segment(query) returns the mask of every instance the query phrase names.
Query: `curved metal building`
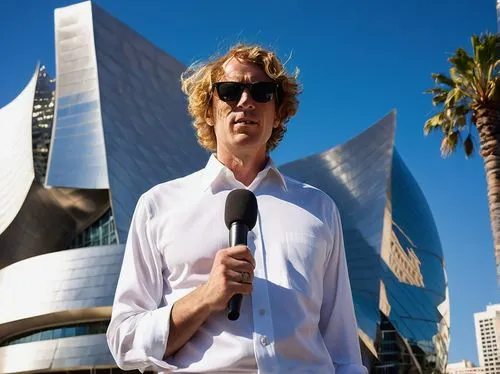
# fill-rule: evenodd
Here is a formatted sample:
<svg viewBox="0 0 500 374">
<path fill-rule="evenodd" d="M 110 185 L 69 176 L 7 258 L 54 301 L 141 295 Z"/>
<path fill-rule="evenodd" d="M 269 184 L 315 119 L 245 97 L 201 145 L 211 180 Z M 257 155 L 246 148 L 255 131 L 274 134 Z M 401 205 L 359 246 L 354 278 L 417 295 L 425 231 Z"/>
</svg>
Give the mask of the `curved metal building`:
<svg viewBox="0 0 500 374">
<path fill-rule="evenodd" d="M 42 87 L 44 82 L 38 68 L 27 86 L 16 99 L 0 110 L 0 125 L 4 135 L 0 141 L 0 353 L 0 373 L 39 372 L 64 372 L 70 370 L 93 370 L 118 371 L 106 344 L 105 335 L 129 226 L 138 196 L 154 185 L 192 172 L 204 166 L 209 155 L 198 144 L 185 109 L 185 98 L 181 91 L 179 78 L 185 67 L 91 2 L 85 2 L 55 10 L 56 78 L 55 96 L 42 105 Z M 41 128 L 49 135 L 49 152 L 47 165 L 36 169 L 44 172 L 35 179 L 35 168 L 40 151 L 47 148 L 47 138 L 40 135 Z M 38 116 L 44 104 L 42 124 Z"/>
<path fill-rule="evenodd" d="M 347 261 L 365 364 L 375 373 L 390 373 L 407 372 L 412 369 L 422 373 L 445 371 L 449 341 L 449 306 L 447 282 L 441 245 L 434 219 L 422 191 L 394 147 L 396 115 L 393 111 L 361 134 L 344 144 L 319 154 L 284 165 L 280 168 L 284 173 L 324 190 L 336 201 L 342 216 Z"/>
<path fill-rule="evenodd" d="M 51 94 L 44 68 L 37 68 L 33 77 L 18 97 L 0 111 L 0 231 L 0 373 L 59 373 L 76 370 L 98 373 L 119 372 L 107 347 L 105 335 L 131 217 L 138 197 L 153 185 L 187 174 L 204 166 L 209 155 L 198 146 L 185 109 L 186 105 L 178 80 L 184 66 L 91 2 L 86 2 L 55 10 L 56 54 L 56 95 Z M 319 154 L 281 166 L 284 173 L 323 189 L 336 201 L 342 215 L 347 257 L 364 361 L 373 373 L 444 371 L 448 349 L 449 307 L 442 249 L 432 214 L 418 185 L 394 148 L 395 112 L 390 114 L 349 142 Z"/>
</svg>

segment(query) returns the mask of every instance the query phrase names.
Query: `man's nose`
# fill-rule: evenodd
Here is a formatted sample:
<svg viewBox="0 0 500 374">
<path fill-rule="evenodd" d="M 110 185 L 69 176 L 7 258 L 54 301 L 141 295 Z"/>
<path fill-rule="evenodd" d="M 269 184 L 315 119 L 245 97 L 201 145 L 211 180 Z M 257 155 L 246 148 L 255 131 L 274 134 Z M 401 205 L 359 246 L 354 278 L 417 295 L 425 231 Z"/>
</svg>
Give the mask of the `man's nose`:
<svg viewBox="0 0 500 374">
<path fill-rule="evenodd" d="M 250 93 L 248 88 L 245 88 L 241 95 L 240 99 L 237 106 L 241 108 L 247 109 L 251 109 L 255 108 L 255 103 L 253 98 Z"/>
</svg>

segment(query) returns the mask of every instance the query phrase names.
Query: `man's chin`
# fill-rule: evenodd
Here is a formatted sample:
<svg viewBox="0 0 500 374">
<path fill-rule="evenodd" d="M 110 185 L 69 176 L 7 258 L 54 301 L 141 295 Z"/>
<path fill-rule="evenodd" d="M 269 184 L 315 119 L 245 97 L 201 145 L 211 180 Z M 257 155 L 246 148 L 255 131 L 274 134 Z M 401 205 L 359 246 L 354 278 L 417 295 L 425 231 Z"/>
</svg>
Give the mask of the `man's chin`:
<svg viewBox="0 0 500 374">
<path fill-rule="evenodd" d="M 254 152 L 258 152 L 261 147 L 261 145 L 258 138 L 254 136 L 251 136 L 247 134 L 238 134 L 232 137 L 231 146 L 234 150 L 240 151 L 244 149 L 250 151 Z"/>
<path fill-rule="evenodd" d="M 245 143 L 255 141 L 255 139 L 256 137 L 250 133 L 246 131 L 242 131 L 234 134 L 233 135 L 233 142 L 238 143 L 242 142 Z"/>
</svg>

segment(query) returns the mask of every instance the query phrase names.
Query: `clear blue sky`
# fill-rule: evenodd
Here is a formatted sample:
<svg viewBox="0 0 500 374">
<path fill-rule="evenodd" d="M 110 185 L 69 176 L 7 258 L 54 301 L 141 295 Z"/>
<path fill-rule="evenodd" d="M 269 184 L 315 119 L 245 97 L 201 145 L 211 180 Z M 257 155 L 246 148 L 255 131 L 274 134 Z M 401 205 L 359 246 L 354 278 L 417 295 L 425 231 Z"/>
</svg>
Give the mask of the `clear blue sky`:
<svg viewBox="0 0 500 374">
<path fill-rule="evenodd" d="M 469 48 L 471 34 L 496 30 L 495 0 L 428 0 L 330 1 L 268 0 L 263 2 L 241 1 L 140 1 L 96 0 L 97 4 L 185 64 L 208 57 L 218 50 L 222 50 L 238 41 L 258 42 L 275 49 L 281 57 L 291 56 L 288 66 L 301 68 L 300 79 L 304 87 L 299 113 L 289 124 L 289 129 L 283 142 L 273 154 L 273 159 L 279 164 L 322 151 L 344 142 L 375 122 L 395 107 L 398 113 L 396 146 L 426 195 L 435 218 L 442 241 L 449 283 L 451 307 L 451 333 L 450 362 L 467 358 L 478 363 L 475 341 L 473 313 L 484 309 L 487 304 L 500 302 L 500 294 L 497 286 L 486 196 L 486 185 L 482 160 L 478 155 L 466 161 L 462 151 L 446 161 L 440 158 L 438 137 L 423 137 L 422 125 L 432 112 L 431 97 L 422 92 L 433 85 L 430 73 L 448 71 L 447 57 L 459 46 Z M 53 10 L 78 1 L 48 0 L 2 0 L 0 14 L 0 108 L 15 98 L 29 80 L 37 61 L 42 61 L 53 76 L 55 72 Z"/>
</svg>

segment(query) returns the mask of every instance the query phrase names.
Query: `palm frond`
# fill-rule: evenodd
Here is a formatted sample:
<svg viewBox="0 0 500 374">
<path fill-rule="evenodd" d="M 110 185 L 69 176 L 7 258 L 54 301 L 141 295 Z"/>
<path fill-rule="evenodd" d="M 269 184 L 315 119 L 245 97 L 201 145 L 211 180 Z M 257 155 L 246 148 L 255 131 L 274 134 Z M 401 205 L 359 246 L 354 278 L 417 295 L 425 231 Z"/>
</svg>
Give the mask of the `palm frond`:
<svg viewBox="0 0 500 374">
<path fill-rule="evenodd" d="M 457 147 L 460 142 L 463 146 L 467 158 L 477 149 L 473 142 L 470 131 L 472 126 L 476 126 L 478 118 L 478 109 L 493 109 L 500 107 L 500 55 L 500 34 L 485 34 L 480 36 L 472 36 L 471 41 L 473 54 L 469 54 L 465 49 L 459 48 L 449 57 L 450 67 L 448 74 L 438 73 L 431 74 L 435 87 L 424 91 L 433 95 L 432 104 L 440 111 L 424 123 L 424 134 L 426 135 L 437 130 L 442 130 L 443 138 L 441 145 L 441 152 L 444 157 L 448 157 Z M 461 141 L 462 136 L 466 139 Z"/>
<path fill-rule="evenodd" d="M 449 91 L 448 90 L 447 96 L 444 103 L 445 107 L 449 107 L 447 108 L 453 107 L 458 103 L 463 96 L 463 93 L 458 88 L 454 88 Z"/>
<path fill-rule="evenodd" d="M 458 131 L 454 131 L 444 136 L 441 145 L 441 154 L 443 158 L 446 158 L 450 156 L 456 149 L 458 142 L 459 138 L 459 134 Z"/>
<path fill-rule="evenodd" d="M 489 81 L 488 90 L 488 94 L 487 98 L 498 104 L 499 102 L 500 104 L 500 77 L 495 78 L 497 79 L 491 80 Z"/>
<path fill-rule="evenodd" d="M 463 48 L 458 48 L 452 56 L 447 59 L 452 65 L 456 67 L 458 73 L 463 76 L 471 76 L 475 65 L 474 60 Z"/>
<path fill-rule="evenodd" d="M 448 96 L 448 94 L 449 93 L 445 92 L 434 96 L 432 100 L 433 107 L 434 106 L 439 106 L 440 104 L 444 104 Z"/>
<path fill-rule="evenodd" d="M 467 102 L 466 104 L 456 105 L 454 108 L 454 115 L 457 116 L 464 116 L 470 113 L 471 111 L 470 105 Z"/>
<path fill-rule="evenodd" d="M 454 87 L 455 86 L 455 82 L 450 78 L 444 74 L 440 73 L 432 73 L 432 77 L 436 84 L 442 84 L 450 87 Z"/>
<path fill-rule="evenodd" d="M 482 70 L 486 72 L 491 64 L 494 64 L 498 59 L 500 57 L 497 49 L 499 48 L 497 45 L 500 40 L 500 36 L 493 34 L 485 34 L 478 36 L 474 35 L 471 37 L 471 41 L 474 53 L 474 59 L 476 63 L 480 66 Z"/>
<path fill-rule="evenodd" d="M 459 70 L 455 65 L 450 68 L 450 74 L 451 78 L 454 82 L 456 88 L 463 92 L 463 94 L 468 96 L 472 98 L 477 94 L 475 89 L 476 83 L 474 74 L 470 73 L 464 73 Z"/>
<path fill-rule="evenodd" d="M 428 89 L 423 92 L 426 93 L 430 93 L 435 95 L 438 94 L 447 94 L 449 91 L 449 89 L 447 89 L 440 87 L 435 87 Z"/>
<path fill-rule="evenodd" d="M 462 130 L 467 124 L 467 119 L 465 115 L 456 115 L 453 119 L 453 127 L 459 130 Z"/>
<path fill-rule="evenodd" d="M 430 132 L 440 129 L 444 126 L 447 121 L 447 119 L 444 112 L 440 112 L 429 119 L 425 122 L 424 127 L 424 135 L 428 136 Z"/>
</svg>

